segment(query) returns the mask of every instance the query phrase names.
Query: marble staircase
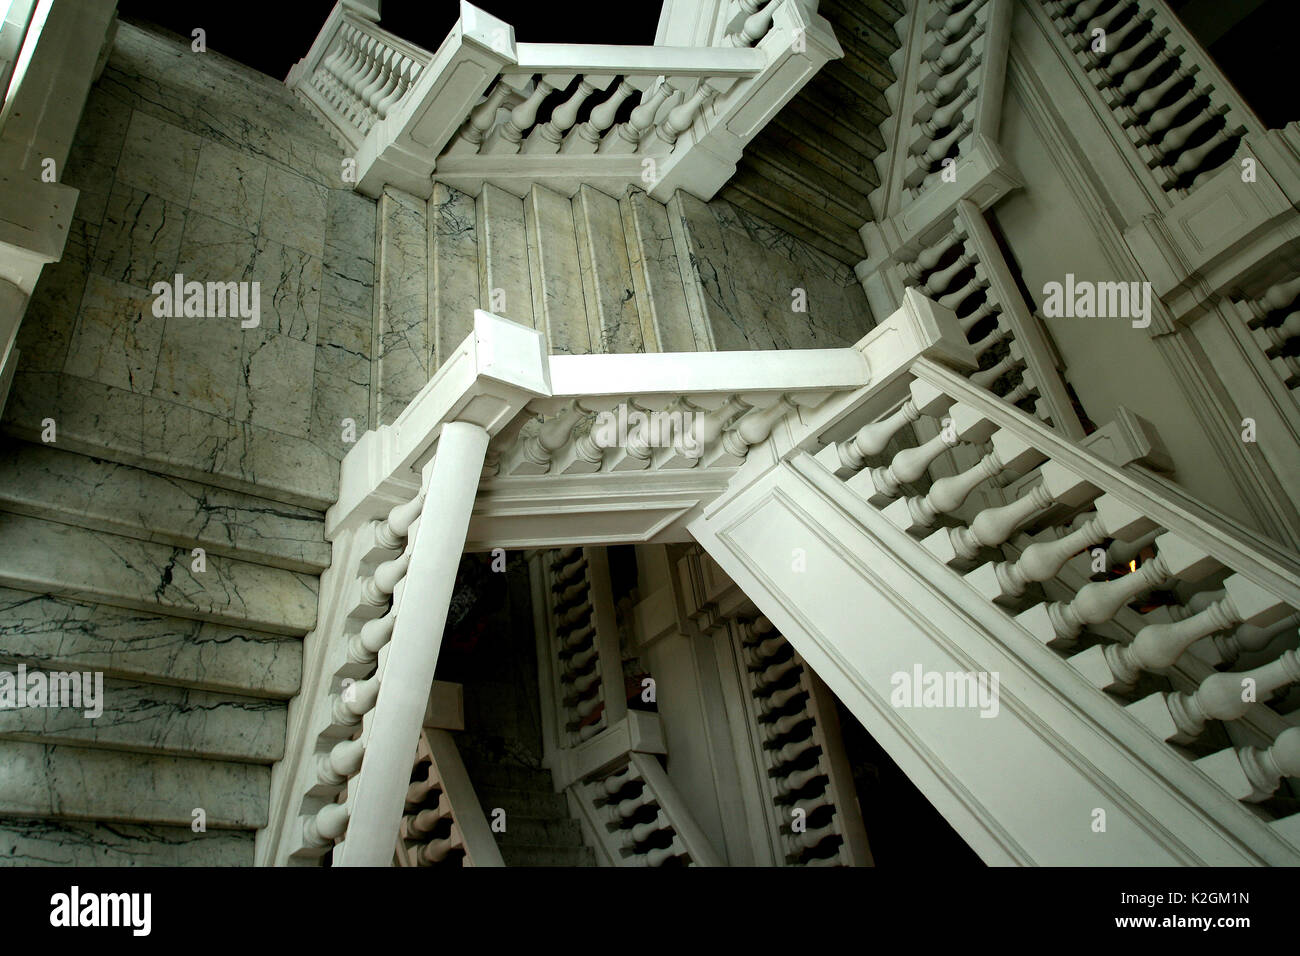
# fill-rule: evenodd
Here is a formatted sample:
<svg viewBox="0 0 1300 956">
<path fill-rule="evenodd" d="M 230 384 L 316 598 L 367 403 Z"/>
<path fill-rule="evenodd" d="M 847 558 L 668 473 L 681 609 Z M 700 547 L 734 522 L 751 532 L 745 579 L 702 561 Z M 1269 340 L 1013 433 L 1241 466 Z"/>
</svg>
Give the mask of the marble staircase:
<svg viewBox="0 0 1300 956">
<path fill-rule="evenodd" d="M 101 672 L 103 713 L 94 719 L 75 709 L 0 708 L 0 864 L 135 865 L 250 865 L 255 830 L 266 822 L 270 767 L 283 753 L 288 699 L 297 691 L 301 674 L 301 637 L 315 624 L 317 576 L 330 560 L 319 511 L 160 474 L 112 460 L 11 440 L 0 452 L 0 670 Z M 194 548 L 204 549 L 201 569 Z"/>
<path fill-rule="evenodd" d="M 879 185 L 879 174 L 871 161 L 887 147 L 879 128 L 892 112 L 884 92 L 896 79 L 888 58 L 900 45 L 892 24 L 906 11 L 902 0 L 822 0 L 817 11 L 830 22 L 846 55 L 830 61 L 747 147 L 736 174 L 719 193 L 722 198 L 796 236 L 850 267 L 864 257 L 857 229 L 875 217 L 866 196 Z"/>
</svg>

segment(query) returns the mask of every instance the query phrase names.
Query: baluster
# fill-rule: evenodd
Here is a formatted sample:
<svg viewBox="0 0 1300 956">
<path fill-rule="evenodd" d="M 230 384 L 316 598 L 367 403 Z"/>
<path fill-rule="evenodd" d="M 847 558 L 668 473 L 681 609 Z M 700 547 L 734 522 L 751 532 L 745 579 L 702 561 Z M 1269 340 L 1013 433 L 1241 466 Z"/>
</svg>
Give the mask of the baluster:
<svg viewBox="0 0 1300 956">
<path fill-rule="evenodd" d="M 933 273 L 925 283 L 924 287 L 931 297 L 948 290 L 954 283 L 957 276 L 978 261 L 976 257 L 963 249 L 960 255 L 944 270 Z"/>
<path fill-rule="evenodd" d="M 1194 764 L 1238 800 L 1255 803 L 1269 799 L 1277 789 L 1283 778 L 1300 776 L 1300 727 L 1292 727 L 1283 731 L 1268 748 L 1263 749 L 1251 746 L 1240 748 L 1229 748 L 1199 759 Z"/>
<path fill-rule="evenodd" d="M 505 81 L 499 78 L 483 102 L 473 109 L 466 123 L 459 132 L 457 142 L 447 150 L 450 155 L 459 152 L 478 152 L 485 138 L 496 123 L 497 116 L 505 101 L 513 91 Z"/>
<path fill-rule="evenodd" d="M 1190 79 L 1195 71 L 1195 67 L 1184 70 L 1181 66 L 1169 72 L 1168 77 L 1156 86 L 1145 89 L 1130 106 L 1119 108 L 1122 118 L 1121 125 L 1127 128 L 1141 125 L 1147 127 L 1153 117 L 1148 116 L 1145 121 L 1141 120 L 1142 116 L 1155 110 L 1167 95 L 1175 88 Z M 1180 98 L 1179 103 L 1185 102 Z"/>
<path fill-rule="evenodd" d="M 412 523 L 408 531 L 406 547 L 399 556 L 378 565 L 372 575 L 363 581 L 361 587 L 361 598 L 371 605 L 380 606 L 386 604 L 397 585 L 405 575 L 413 552 L 415 535 L 419 520 L 418 516 Z"/>
<path fill-rule="evenodd" d="M 801 791 L 813 781 L 819 777 L 825 775 L 819 764 L 812 767 L 778 779 L 778 794 L 784 795 Z"/>
<path fill-rule="evenodd" d="M 548 121 L 539 125 L 529 136 L 523 151 L 527 153 L 550 154 L 558 153 L 566 133 L 572 128 L 582 105 L 591 94 L 597 90 L 596 83 L 608 84 L 613 78 L 608 76 L 582 76 L 573 94 L 566 100 L 554 108 Z M 569 78 L 561 80 L 549 77 L 558 89 L 569 82 Z"/>
<path fill-rule="evenodd" d="M 976 262 L 975 273 L 972 277 L 960 290 L 946 294 L 935 301 L 949 309 L 955 311 L 971 296 L 984 289 L 988 286 L 988 280 L 983 274 L 981 265 Z"/>
<path fill-rule="evenodd" d="M 1222 164 L 1202 170 L 1201 165 L 1211 153 L 1230 141 L 1239 140 L 1247 133 L 1244 126 L 1229 128 L 1225 125 L 1200 145 L 1184 152 L 1169 169 L 1172 174 L 1182 177 L 1196 170 L 1200 170 L 1188 186 L 1194 187 L 1203 182 L 1205 178 L 1218 170 Z"/>
<path fill-rule="evenodd" d="M 1125 85 L 1121 79 L 1147 51 L 1158 44 L 1162 44 L 1168 33 L 1168 28 L 1152 29 L 1140 38 L 1137 43 L 1112 57 L 1106 65 L 1096 71 L 1101 77 L 1104 84 L 1111 87 L 1119 86 L 1123 92 Z"/>
<path fill-rule="evenodd" d="M 966 235 L 964 226 L 958 224 L 939 240 L 919 253 L 913 261 L 902 263 L 906 285 L 917 285 L 922 275 L 933 269 L 944 256 L 955 247 L 964 242 Z"/>
<path fill-rule="evenodd" d="M 1043 454 L 1015 434 L 1005 430 L 1000 430 L 992 435 L 993 450 L 982 457 L 977 464 L 963 472 L 936 480 L 925 495 L 906 498 L 887 507 L 885 513 L 895 524 L 913 533 L 932 527 L 939 515 L 953 512 L 962 506 L 975 488 L 985 481 L 1005 472 L 1016 476 L 1043 461 Z M 961 405 L 953 409 L 954 421 L 965 410 Z M 974 441 L 958 427 L 958 434 L 963 440 Z M 981 416 L 977 416 L 980 423 L 988 422 Z"/>
<path fill-rule="evenodd" d="M 939 75 L 948 74 L 962 59 L 974 44 L 983 34 L 985 30 L 985 22 L 977 21 L 972 29 L 961 39 L 942 48 L 935 57 L 931 57 L 932 67 Z"/>
<path fill-rule="evenodd" d="M 958 12 L 952 14 L 933 30 L 938 36 L 938 40 L 941 45 L 946 45 L 963 36 L 971 26 L 977 13 L 985 5 L 985 0 L 975 0 Z"/>
<path fill-rule="evenodd" d="M 927 173 L 942 158 L 946 157 L 953 146 L 968 136 L 973 129 L 973 121 L 964 118 L 951 132 L 942 138 L 932 142 L 920 156 L 920 163 Z"/>
<path fill-rule="evenodd" d="M 321 785 L 333 787 L 340 786 L 358 772 L 364 755 L 364 743 L 359 740 L 343 740 L 334 745 L 328 753 L 317 755 L 317 779 Z"/>
<path fill-rule="evenodd" d="M 1142 671 L 1159 672 L 1173 665 L 1188 647 L 1202 638 L 1242 624 L 1270 623 L 1269 617 L 1287 609 L 1282 602 L 1240 575 L 1233 575 L 1225 581 L 1225 596 L 1179 621 L 1146 625 L 1128 645 L 1099 646 L 1088 650 L 1093 658 L 1103 659 L 1109 673 L 1102 673 L 1099 667 L 1092 676 L 1100 682 L 1103 689 L 1130 688 L 1135 685 Z"/>
<path fill-rule="evenodd" d="M 512 475 L 540 475 L 548 472 L 555 454 L 568 443 L 574 430 L 590 413 L 579 401 L 573 400 L 566 408 L 543 423 L 536 433 L 522 440 L 513 454 L 508 457 L 506 473 Z"/>
<path fill-rule="evenodd" d="M 979 308 L 974 310 L 967 315 L 958 319 L 959 325 L 964 333 L 970 333 L 973 328 L 986 317 L 1000 312 L 1000 308 L 990 292 L 986 292 L 985 297 Z M 979 289 L 985 289 L 988 287 L 980 284 Z"/>
<path fill-rule="evenodd" d="M 581 124 L 566 138 L 561 151 L 567 154 L 588 154 L 595 153 L 605 132 L 613 125 L 619 107 L 637 89 L 626 79 L 621 79 L 613 94 L 592 110 L 587 121 Z"/>
<path fill-rule="evenodd" d="M 920 106 L 914 116 L 915 121 L 924 121 L 939 107 L 949 100 L 960 88 L 965 88 L 969 77 L 982 62 L 982 53 L 976 52 L 961 62 L 960 67 L 944 75 L 937 73 L 930 73 L 920 82 L 919 87 L 926 102 Z"/>
<path fill-rule="evenodd" d="M 1265 700 L 1274 692 L 1300 679 L 1300 655 L 1289 649 L 1273 662 L 1246 672 L 1218 672 L 1207 677 L 1194 692 L 1159 692 L 1127 706 L 1126 710 L 1161 738 L 1179 744 L 1190 744 L 1202 733 L 1209 720 L 1235 720 L 1246 714 L 1254 702 Z"/>
<path fill-rule="evenodd" d="M 746 19 L 741 30 L 726 37 L 723 44 L 732 47 L 747 47 L 752 46 L 764 37 L 772 27 L 774 9 L 777 3 L 773 0 Z"/>
<path fill-rule="evenodd" d="M 669 97 L 677 91 L 665 80 L 661 79 L 653 86 L 653 92 L 643 92 L 641 102 L 631 113 L 627 122 L 619 125 L 614 136 L 608 137 L 601 144 L 600 151 L 623 153 L 635 152 L 642 141 L 654 126 L 654 122 L 659 110 Z"/>
<path fill-rule="evenodd" d="M 793 657 L 766 667 L 755 674 L 755 686 L 751 693 L 754 698 L 768 697 L 775 693 L 780 685 L 791 672 L 800 670 L 800 666 L 797 660 Z"/>
<path fill-rule="evenodd" d="M 797 407 L 784 393 L 771 405 L 765 409 L 753 408 L 742 416 L 737 422 L 726 429 L 722 438 L 723 449 L 730 463 L 739 464 L 746 458 L 749 448 L 765 440 L 779 421 Z"/>
<path fill-rule="evenodd" d="M 1300 311 L 1290 313 L 1280 324 L 1273 326 L 1263 326 L 1254 331 L 1255 338 L 1261 342 L 1261 346 L 1268 357 L 1273 358 L 1278 357 L 1287 347 L 1290 340 L 1300 336 Z"/>
<path fill-rule="evenodd" d="M 657 130 L 657 137 L 670 146 L 674 145 L 681 133 L 691 128 L 705 103 L 717 95 L 717 91 L 708 85 L 707 80 L 701 80 L 693 94 L 684 102 L 670 111 Z"/>
<path fill-rule="evenodd" d="M 1257 298 L 1243 301 L 1242 305 L 1249 315 L 1248 326 L 1253 329 L 1261 327 L 1264 320 L 1272 313 L 1291 306 L 1300 295 L 1300 274 L 1292 278 L 1276 284 L 1267 289 L 1264 294 Z"/>
<path fill-rule="evenodd" d="M 402 818 L 400 833 L 401 838 L 410 841 L 419 841 L 434 831 L 442 820 L 452 818 L 451 808 L 444 793 L 440 793 L 437 803 L 434 808 L 422 810 L 413 815 L 407 815 Z"/>
<path fill-rule="evenodd" d="M 1067 44 L 1074 52 L 1079 53 L 1090 50 L 1094 32 L 1099 29 L 1107 34 L 1107 47 L 1114 47 L 1111 34 L 1116 26 L 1132 15 L 1138 8 L 1129 0 L 1124 0 L 1113 7 L 1098 14 L 1077 30 L 1074 36 L 1067 37 Z"/>
<path fill-rule="evenodd" d="M 916 379 L 910 386 L 911 397 L 893 413 L 882 420 L 865 425 L 849 439 L 834 445 L 833 461 L 826 461 L 826 451 L 819 455 L 825 463 L 832 466 L 837 478 L 846 479 L 860 471 L 866 464 L 867 458 L 883 451 L 893 437 L 904 425 L 917 421 L 923 415 L 937 419 L 953 404 L 953 400 L 934 386 Z"/>
<path fill-rule="evenodd" d="M 421 64 L 403 54 L 399 59 L 399 67 L 394 72 L 394 80 L 388 92 L 384 95 L 375 107 L 378 116 L 382 119 L 387 118 L 394 105 L 401 101 L 417 78 L 421 69 Z"/>
<path fill-rule="evenodd" d="M 685 857 L 689 854 L 674 834 L 673 842 L 667 847 L 653 849 L 646 853 L 631 858 L 635 865 L 651 867 L 660 867 L 670 859 Z"/>
<path fill-rule="evenodd" d="M 649 786 L 643 786 L 638 795 L 616 803 L 611 803 L 606 809 L 607 820 L 606 825 L 607 830 L 613 831 L 623 828 L 626 820 L 635 815 L 645 806 L 656 805 L 657 801 Z"/>
<path fill-rule="evenodd" d="M 432 841 L 422 847 L 417 849 L 414 854 L 417 864 L 421 866 L 432 865 L 443 862 L 452 853 L 458 850 L 464 851 L 463 836 L 457 825 L 453 823 L 449 834 L 446 838 Z"/>
<path fill-rule="evenodd" d="M 1067 15 L 1063 13 L 1058 15 L 1056 19 L 1063 20 L 1070 31 L 1078 31 L 1100 8 L 1107 0 L 1086 0 L 1079 4 Z"/>
<path fill-rule="evenodd" d="M 1112 580 L 1084 585 L 1070 602 L 1053 602 L 1035 607 L 1017 616 L 1017 620 L 1044 643 L 1054 647 L 1069 646 L 1086 626 L 1110 621 L 1123 606 L 1142 594 L 1174 578 L 1189 582 L 1198 580 L 1218 567 L 1218 562 L 1175 534 L 1167 533 L 1157 540 L 1159 554 L 1136 571 Z M 1103 525 L 1109 525 L 1108 514 L 1102 513 L 1102 504 L 1099 498 L 1099 513 Z M 1126 518 L 1140 520 L 1129 508 Z M 1114 530 L 1106 526 L 1105 531 L 1116 534 Z"/>
<path fill-rule="evenodd" d="M 1098 54 L 1092 51 L 1090 44 L 1085 46 L 1082 52 L 1085 59 L 1091 67 L 1097 68 L 1108 59 L 1113 58 L 1120 52 L 1125 42 L 1134 32 L 1150 21 L 1154 17 L 1152 13 L 1143 11 L 1131 18 L 1124 27 L 1107 35 L 1105 39 L 1107 52 Z"/>
<path fill-rule="evenodd" d="M 506 121 L 494 135 L 494 139 L 487 144 L 482 151 L 486 153 L 499 152 L 509 154 L 519 154 L 524 134 L 533 126 L 542 101 L 555 89 L 545 77 L 539 77 L 532 92 L 510 112 Z"/>
<path fill-rule="evenodd" d="M 621 852 L 625 856 L 636 853 L 635 847 L 639 844 L 643 844 L 659 831 L 669 829 L 669 823 L 660 809 L 653 820 L 638 824 L 617 834 Z"/>
<path fill-rule="evenodd" d="M 332 709 L 332 717 L 335 723 L 344 726 L 354 726 L 367 713 L 374 708 L 379 692 L 379 678 L 375 676 L 364 680 L 356 681 L 342 689 L 334 698 Z"/>
<path fill-rule="evenodd" d="M 305 818 L 303 828 L 303 841 L 307 846 L 318 847 L 329 846 L 346 832 L 350 811 L 345 804 L 327 804 L 314 815 Z"/>
<path fill-rule="evenodd" d="M 928 120 L 919 124 L 918 129 L 922 136 L 912 147 L 911 152 L 919 152 L 922 143 L 933 140 L 940 130 L 948 128 L 969 103 L 973 102 L 978 94 L 977 88 L 969 87 L 949 104 L 934 112 L 933 116 Z"/>
</svg>

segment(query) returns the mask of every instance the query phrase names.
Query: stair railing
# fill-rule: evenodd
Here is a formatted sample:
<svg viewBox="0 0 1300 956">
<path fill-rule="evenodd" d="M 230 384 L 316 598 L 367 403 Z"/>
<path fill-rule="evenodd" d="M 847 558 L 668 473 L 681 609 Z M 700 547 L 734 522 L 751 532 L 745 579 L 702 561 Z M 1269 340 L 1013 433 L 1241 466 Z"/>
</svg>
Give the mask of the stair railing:
<svg viewBox="0 0 1300 956">
<path fill-rule="evenodd" d="M 395 857 L 396 865 L 421 867 L 444 865 L 477 866 L 504 866 L 496 840 L 450 733 L 443 729 L 425 727 L 421 732 L 410 783 L 406 792 Z"/>
<path fill-rule="evenodd" d="M 797 0 L 771 0 L 726 45 L 710 47 L 624 46 L 515 43 L 513 27 L 461 0 L 459 21 L 437 52 L 424 51 L 377 27 L 369 13 L 340 0 L 306 57 L 291 70 L 286 83 L 314 109 L 345 152 L 345 173 L 366 195 L 377 196 L 386 183 L 428 198 L 435 169 L 439 180 L 475 194 L 484 182 L 542 184 L 571 191 L 584 182 L 616 194 L 634 183 L 664 201 L 681 187 L 707 200 L 731 177 L 745 145 L 828 59 L 843 55 L 827 23 Z"/>
</svg>

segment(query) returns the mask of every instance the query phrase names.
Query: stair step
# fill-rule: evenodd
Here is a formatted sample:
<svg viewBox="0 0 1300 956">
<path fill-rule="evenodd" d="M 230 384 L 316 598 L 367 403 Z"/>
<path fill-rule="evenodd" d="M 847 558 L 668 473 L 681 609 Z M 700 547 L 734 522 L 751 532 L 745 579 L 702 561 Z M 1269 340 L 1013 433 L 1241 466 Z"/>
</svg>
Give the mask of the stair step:
<svg viewBox="0 0 1300 956">
<path fill-rule="evenodd" d="M 512 845 L 502 848 L 503 859 L 507 866 L 536 867 L 587 867 L 596 865 L 595 856 L 592 850 L 586 847 L 565 848 L 548 846 Z"/>
<path fill-rule="evenodd" d="M 0 506 L 2 510 L 183 548 L 204 547 L 208 552 L 298 571 L 320 572 L 330 564 L 330 546 L 324 539 L 323 515 L 312 510 L 154 473 L 127 465 L 63 451 L 50 446 L 16 443 L 0 451 Z"/>
<path fill-rule="evenodd" d="M 605 353 L 627 353 L 659 350 L 652 326 L 646 328 L 639 313 L 626 240 L 618 200 L 587 185 L 583 185 L 572 199 L 586 304 L 594 351 Z"/>
<path fill-rule="evenodd" d="M 249 764 L 6 741 L 0 743 L 0 817 L 59 819 L 192 826 L 195 809 L 202 809 L 208 829 L 255 829 L 267 825 L 270 768 Z"/>
<path fill-rule="evenodd" d="M 820 71 L 804 88 L 803 94 L 812 97 L 823 109 L 827 109 L 842 120 L 862 125 L 879 126 L 892 112 L 882 92 L 873 98 L 864 98 L 842 84 L 834 76 Z"/>
<path fill-rule="evenodd" d="M 875 36 L 896 47 L 900 42 L 893 26 L 905 11 L 899 10 L 892 4 L 859 0 L 823 0 L 818 11 L 833 24 L 838 38 L 843 31 L 851 31 L 854 35 L 865 39 Z"/>
<path fill-rule="evenodd" d="M 106 677 L 284 700 L 296 694 L 301 680 L 302 644 L 300 639 L 168 616 L 81 602 L 57 596 L 0 588 L 0 659 L 19 661 L 46 670 L 101 670 Z"/>
<path fill-rule="evenodd" d="M 216 555 L 206 557 L 206 571 L 193 571 L 190 551 L 18 515 L 0 513 L 0 585 L 36 592 L 48 592 L 113 605 L 233 625 L 245 625 L 279 633 L 304 634 L 314 626 L 318 580 L 312 575 L 255 565 Z"/>
<path fill-rule="evenodd" d="M 660 352 L 708 350 L 710 341 L 706 323 L 692 311 L 684 286 L 677 243 L 665 206 L 639 189 L 629 189 L 619 203 L 642 323 L 651 325 Z"/>
<path fill-rule="evenodd" d="M 527 846 L 570 848 L 582 847 L 582 833 L 578 823 L 570 819 L 555 819 L 547 817 L 531 817 L 507 814 L 505 831 L 497 834 L 498 842 L 504 853 L 508 847 Z"/>
<path fill-rule="evenodd" d="M 80 698 L 78 707 L 27 707 L 0 708 L 0 739 L 269 764 L 283 756 L 287 707 L 284 703 L 254 698 L 241 698 L 137 682 L 102 680 L 101 695 L 92 703 Z M 0 670 L 17 673 L 15 665 L 3 661 Z"/>
<path fill-rule="evenodd" d="M 845 150 L 862 161 L 873 160 L 885 151 L 886 142 L 881 129 L 874 125 L 852 125 L 843 117 L 816 100 L 813 96 L 800 96 L 795 110 L 788 109 L 777 115 L 776 122 L 789 128 L 798 135 L 805 136 L 820 148 L 827 151 L 833 150 L 838 156 Z"/>
<path fill-rule="evenodd" d="M 225 830 L 194 831 L 191 826 L 179 827 L 38 820 L 4 819 L 0 821 L 0 866 L 98 866 L 121 867 L 158 866 L 253 866 L 255 834 L 251 831 Z"/>
<path fill-rule="evenodd" d="M 537 321 L 534 311 L 524 207 L 524 200 L 494 185 L 485 184 L 475 204 L 477 219 L 481 307 L 525 326 L 537 328 Z"/>
<path fill-rule="evenodd" d="M 852 165 L 846 165 L 833 156 L 812 146 L 800 137 L 793 135 L 785 128 L 771 123 L 749 147 L 749 152 L 756 154 L 767 154 L 774 146 L 786 155 L 796 157 L 803 168 L 813 170 L 837 183 L 837 188 L 840 193 L 852 196 L 857 203 L 866 203 L 864 197 L 879 185 L 879 175 L 873 163 L 865 157 L 855 156 Z"/>
<path fill-rule="evenodd" d="M 854 230 L 872 218 L 872 211 L 864 194 L 852 192 L 820 170 L 810 166 L 774 144 L 765 144 L 761 149 L 751 151 L 742 159 L 741 167 L 770 182 L 783 191 L 799 197 L 807 203 Z"/>
<path fill-rule="evenodd" d="M 763 189 L 762 181 L 745 181 L 738 175 L 720 191 L 719 196 L 753 215 L 794 235 L 840 262 L 851 267 L 864 258 L 864 252 L 857 232 L 838 223 L 829 224 L 813 210 L 778 209 L 772 204 L 780 202 L 793 206 L 799 200 L 789 196 L 772 197 L 770 189 Z M 810 227 L 809 222 L 819 223 L 817 227 Z M 801 215 L 802 219 L 794 219 L 793 215 Z"/>
<path fill-rule="evenodd" d="M 514 813 L 537 817 L 567 818 L 569 813 L 565 795 L 552 792 L 546 793 L 541 791 L 489 786 L 480 787 L 476 786 L 476 792 L 486 815 L 490 818 L 492 810 L 499 807 L 506 810 L 507 820 Z"/>
<path fill-rule="evenodd" d="M 865 152 L 836 137 L 834 132 L 818 125 L 819 114 L 813 114 L 811 121 L 798 109 L 786 108 L 764 130 L 758 139 L 775 141 L 833 172 L 844 170 L 874 186 L 879 184 L 879 174 L 873 159 L 883 151 L 883 137 L 878 146 L 871 144 Z M 879 131 L 871 130 L 872 134 L 879 136 Z"/>
<path fill-rule="evenodd" d="M 159 473 L 324 511 L 336 498 L 339 472 L 338 461 L 306 439 L 213 415 L 160 399 L 73 376 L 46 372 L 17 372 L 15 376 L 2 421 L 5 433 L 38 444 L 49 419 L 55 420 L 58 448 L 144 468 Z"/>
<path fill-rule="evenodd" d="M 436 181 L 429 204 L 429 237 L 432 275 L 430 286 L 429 319 L 433 337 L 434 357 L 431 369 L 436 369 L 472 331 L 473 311 L 481 306 L 478 270 L 479 244 L 475 199 L 468 194 Z"/>
<path fill-rule="evenodd" d="M 549 771 L 515 766 L 474 761 L 465 761 L 471 781 L 475 787 L 498 788 L 530 791 L 547 794 L 555 794 L 552 778 Z"/>
</svg>

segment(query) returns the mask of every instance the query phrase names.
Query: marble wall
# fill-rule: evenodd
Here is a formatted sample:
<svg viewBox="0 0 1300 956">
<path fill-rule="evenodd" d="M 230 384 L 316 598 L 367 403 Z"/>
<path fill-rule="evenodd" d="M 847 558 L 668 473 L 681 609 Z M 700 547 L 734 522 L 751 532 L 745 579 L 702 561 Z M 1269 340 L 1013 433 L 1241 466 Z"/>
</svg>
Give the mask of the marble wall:
<svg viewBox="0 0 1300 956">
<path fill-rule="evenodd" d="M 341 180 L 341 152 L 283 84 L 210 52 L 192 53 L 188 42 L 123 23 L 102 78 L 93 86 L 62 181 L 81 190 L 64 258 L 45 269 L 19 333 L 20 362 L 5 419 L 5 428 L 30 439 L 46 416 L 68 425 L 61 445 L 86 452 L 105 445 L 128 460 L 320 507 L 334 498 L 339 460 L 351 446 L 345 441 L 343 419 L 353 420 L 357 437 L 369 427 L 376 205 Z M 238 318 L 155 317 L 153 284 L 177 275 L 202 282 L 258 282 L 261 324 L 243 329 Z M 184 423 L 167 442 L 154 439 L 167 420 Z"/>
</svg>

